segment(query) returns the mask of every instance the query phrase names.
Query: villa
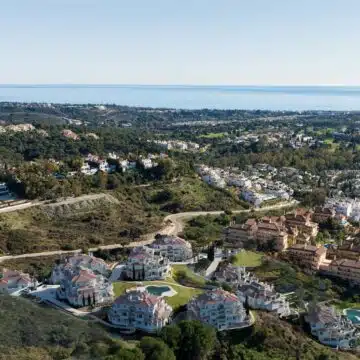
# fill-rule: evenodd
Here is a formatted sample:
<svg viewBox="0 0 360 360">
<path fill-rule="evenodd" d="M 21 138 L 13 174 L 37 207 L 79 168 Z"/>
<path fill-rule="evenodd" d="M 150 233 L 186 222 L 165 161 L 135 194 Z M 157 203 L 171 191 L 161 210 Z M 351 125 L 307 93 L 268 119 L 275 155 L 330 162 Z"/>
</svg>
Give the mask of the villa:
<svg viewBox="0 0 360 360">
<path fill-rule="evenodd" d="M 72 306 L 78 307 L 103 304 L 109 303 L 113 298 L 113 291 L 112 284 L 107 281 L 108 280 L 101 275 L 97 275 L 89 269 L 82 269 L 74 267 L 64 270 L 63 277 L 60 282 L 60 286 L 57 290 L 57 297 L 61 300 L 67 300 Z"/>
<path fill-rule="evenodd" d="M 220 282 L 225 282 L 232 286 L 235 290 L 236 294 L 242 303 L 253 309 L 258 309 L 272 312 L 276 312 L 280 316 L 287 316 L 291 313 L 289 304 L 285 297 L 275 291 L 273 286 L 269 284 L 260 281 L 255 276 L 248 272 L 243 267 L 238 267 L 230 264 L 221 267 L 215 274 L 215 279 Z"/>
<path fill-rule="evenodd" d="M 321 343 L 329 346 L 336 347 L 345 350 L 353 348 L 360 339 L 360 333 L 346 316 L 338 314 L 334 307 L 329 307 L 318 304 L 314 306 L 311 306 L 305 319 L 310 325 L 312 335 L 316 336 Z"/>
<path fill-rule="evenodd" d="M 205 292 L 190 301 L 187 306 L 190 313 L 197 319 L 216 328 L 218 331 L 240 328 L 250 326 L 251 322 L 241 301 L 236 295 L 221 289 L 216 289 Z"/>
<path fill-rule="evenodd" d="M 54 266 L 51 277 L 51 281 L 53 284 L 57 284 L 61 282 L 66 276 L 67 271 L 73 271 L 76 269 L 88 269 L 95 273 L 100 275 L 107 276 L 110 272 L 110 268 L 103 259 L 87 255 L 81 254 L 66 258 L 64 262 Z"/>
<path fill-rule="evenodd" d="M 130 254 L 127 261 L 126 265 L 124 269 L 125 277 L 132 280 L 164 280 L 170 273 L 171 269 L 168 258 L 163 256 L 155 249 L 148 247 L 142 246 L 133 249 Z"/>
<path fill-rule="evenodd" d="M 174 262 L 180 262 L 185 261 L 192 258 L 193 256 L 192 248 L 191 244 L 187 241 L 179 237 L 175 236 L 161 235 L 157 235 L 154 242 L 148 246 L 155 250 L 158 250 L 161 256 L 165 257 Z"/>
<path fill-rule="evenodd" d="M 29 275 L 15 270 L 11 270 L 4 268 L 0 272 L 0 294 L 11 294 L 31 286 L 35 283 L 34 282 Z"/>
<path fill-rule="evenodd" d="M 140 330 L 152 333 L 157 331 L 169 323 L 172 312 L 172 308 L 165 301 L 163 297 L 150 294 L 144 287 L 139 287 L 135 289 L 129 289 L 115 300 L 111 308 L 108 313 L 108 319 L 112 324 L 123 327 L 129 330 Z"/>
</svg>

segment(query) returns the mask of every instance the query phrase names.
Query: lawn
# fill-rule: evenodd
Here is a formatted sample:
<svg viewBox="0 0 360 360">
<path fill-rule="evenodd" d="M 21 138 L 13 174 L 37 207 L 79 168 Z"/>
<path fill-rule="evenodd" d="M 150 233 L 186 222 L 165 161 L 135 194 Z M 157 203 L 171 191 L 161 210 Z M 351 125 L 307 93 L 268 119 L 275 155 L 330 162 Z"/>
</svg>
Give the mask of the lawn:
<svg viewBox="0 0 360 360">
<path fill-rule="evenodd" d="M 260 266 L 263 255 L 262 254 L 250 251 L 243 251 L 235 255 L 232 263 L 237 266 L 252 267 Z"/>
<path fill-rule="evenodd" d="M 163 286 L 167 284 L 173 288 L 177 293 L 177 294 L 171 297 L 165 297 L 166 302 L 175 310 L 181 306 L 187 304 L 192 297 L 196 295 L 201 294 L 204 290 L 186 287 L 170 282 L 164 281 L 166 282 L 158 281 L 143 281 L 142 284 L 144 285 Z M 125 290 L 136 286 L 136 282 L 114 282 L 113 285 L 115 296 L 119 296 L 125 292 Z"/>
<path fill-rule="evenodd" d="M 203 138 L 212 139 L 217 138 L 222 138 L 227 134 L 225 133 L 207 133 L 209 134 L 205 134 L 198 137 Z"/>
<path fill-rule="evenodd" d="M 172 265 L 173 271 L 173 277 L 176 281 L 184 283 L 184 282 L 189 284 L 186 284 L 193 287 L 202 287 L 204 286 L 206 281 L 203 277 L 196 274 L 186 265 Z"/>
</svg>

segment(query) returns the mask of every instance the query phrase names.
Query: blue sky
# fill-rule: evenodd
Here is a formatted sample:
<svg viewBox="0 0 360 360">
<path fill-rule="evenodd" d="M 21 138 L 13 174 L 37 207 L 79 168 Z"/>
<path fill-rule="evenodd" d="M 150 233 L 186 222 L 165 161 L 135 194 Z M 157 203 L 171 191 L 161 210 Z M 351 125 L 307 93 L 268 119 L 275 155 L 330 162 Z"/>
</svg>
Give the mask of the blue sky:
<svg viewBox="0 0 360 360">
<path fill-rule="evenodd" d="M 101 83 L 124 84 L 255 84 L 315 84 L 360 85 L 360 0 L 90 0 L 2 0 L 0 11 L 0 83 Z"/>
</svg>

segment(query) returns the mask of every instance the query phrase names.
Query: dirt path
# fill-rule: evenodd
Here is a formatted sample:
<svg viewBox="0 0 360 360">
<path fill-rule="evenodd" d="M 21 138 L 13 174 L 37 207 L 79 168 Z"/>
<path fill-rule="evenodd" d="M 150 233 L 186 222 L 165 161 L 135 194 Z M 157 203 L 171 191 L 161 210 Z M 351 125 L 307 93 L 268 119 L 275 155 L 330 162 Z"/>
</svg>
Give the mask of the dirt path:
<svg viewBox="0 0 360 360">
<path fill-rule="evenodd" d="M 148 234 L 143 236 L 143 239 L 126 245 L 116 244 L 106 245 L 89 249 L 92 252 L 99 250 L 107 250 L 116 249 L 124 247 L 133 247 L 151 244 L 154 240 L 155 234 L 160 233 L 166 235 L 177 235 L 182 232 L 186 221 L 194 217 L 204 215 L 218 215 L 224 212 L 222 211 L 197 211 L 195 212 L 188 212 L 173 214 L 166 216 L 163 221 L 163 228 L 156 232 Z M 66 254 L 79 253 L 83 250 L 78 249 L 77 250 L 67 251 L 50 251 L 38 253 L 31 253 L 19 255 L 0 256 L 0 262 L 7 260 L 36 257 Z M 256 209 L 254 211 L 266 211 L 288 207 L 298 204 L 294 201 L 289 203 L 276 204 L 272 206 Z M 118 200 L 107 194 L 96 194 L 95 195 L 84 195 L 83 200 L 85 200 L 92 196 L 91 200 L 97 195 L 100 198 L 106 196 L 110 196 L 114 201 Z M 248 213 L 252 210 L 245 209 L 247 210 L 238 210 L 232 212 L 235 214 Z M 72 201 L 70 199 L 63 201 Z"/>
</svg>

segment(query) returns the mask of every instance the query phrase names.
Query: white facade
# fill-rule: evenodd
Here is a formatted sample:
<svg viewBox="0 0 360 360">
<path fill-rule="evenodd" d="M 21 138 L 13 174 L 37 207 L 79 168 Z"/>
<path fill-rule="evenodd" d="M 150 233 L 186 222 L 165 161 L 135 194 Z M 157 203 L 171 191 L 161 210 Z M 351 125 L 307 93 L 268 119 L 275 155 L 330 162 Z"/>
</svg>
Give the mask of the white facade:
<svg viewBox="0 0 360 360">
<path fill-rule="evenodd" d="M 191 244 L 187 241 L 181 238 L 176 236 L 161 235 L 156 237 L 155 241 L 149 246 L 154 249 L 159 251 L 160 255 L 167 258 L 171 261 L 176 262 L 182 262 L 192 258 L 193 256 L 192 248 Z"/>
<path fill-rule="evenodd" d="M 156 250 L 148 247 L 142 246 L 133 249 L 129 256 L 124 270 L 126 278 L 134 280 L 163 280 L 170 274 L 171 268 L 168 259 L 160 254 L 156 254 Z"/>
<path fill-rule="evenodd" d="M 15 270 L 10 270 L 5 268 L 0 271 L 0 294 L 5 294 L 3 293 L 11 294 L 31 286 L 35 283 L 34 282 L 29 275 Z"/>
<path fill-rule="evenodd" d="M 172 313 L 172 308 L 165 301 L 163 297 L 151 295 L 145 288 L 128 289 L 126 293 L 120 296 L 116 299 L 108 313 L 109 321 L 113 324 L 129 330 L 140 330 L 152 333 L 157 331 L 169 323 L 170 317 Z"/>
<path fill-rule="evenodd" d="M 337 312 L 334 307 L 328 307 L 324 305 L 317 305 L 310 308 L 305 319 L 310 325 L 312 335 L 316 336 L 322 344 L 334 347 L 339 347 L 340 349 L 347 350 L 355 347 L 355 345 L 360 339 L 360 332 L 347 317 L 338 313 Z"/>
<path fill-rule="evenodd" d="M 214 327 L 219 331 L 223 330 L 239 328 L 245 327 L 250 325 L 250 321 L 240 299 L 236 295 L 221 289 L 214 289 L 216 290 L 211 290 L 204 293 L 191 300 L 188 304 L 188 310 L 199 320 Z"/>
</svg>

